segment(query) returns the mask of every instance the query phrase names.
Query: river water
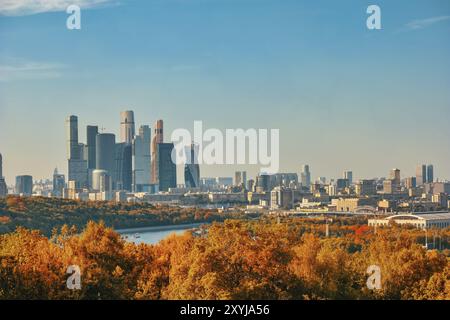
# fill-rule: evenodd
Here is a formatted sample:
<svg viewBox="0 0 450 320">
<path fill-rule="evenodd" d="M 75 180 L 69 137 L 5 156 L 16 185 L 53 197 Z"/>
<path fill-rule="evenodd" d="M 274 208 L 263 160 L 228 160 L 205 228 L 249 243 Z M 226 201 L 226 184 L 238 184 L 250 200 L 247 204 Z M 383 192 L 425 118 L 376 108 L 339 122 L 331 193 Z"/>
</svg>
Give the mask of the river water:
<svg viewBox="0 0 450 320">
<path fill-rule="evenodd" d="M 181 234 L 187 230 L 199 227 L 203 223 L 195 223 L 193 224 L 188 224 L 165 226 L 161 226 L 142 228 L 123 229 L 115 230 L 120 234 L 128 241 L 133 242 L 137 244 L 142 243 L 151 244 L 155 244 L 168 236 L 173 233 L 177 234 Z"/>
</svg>

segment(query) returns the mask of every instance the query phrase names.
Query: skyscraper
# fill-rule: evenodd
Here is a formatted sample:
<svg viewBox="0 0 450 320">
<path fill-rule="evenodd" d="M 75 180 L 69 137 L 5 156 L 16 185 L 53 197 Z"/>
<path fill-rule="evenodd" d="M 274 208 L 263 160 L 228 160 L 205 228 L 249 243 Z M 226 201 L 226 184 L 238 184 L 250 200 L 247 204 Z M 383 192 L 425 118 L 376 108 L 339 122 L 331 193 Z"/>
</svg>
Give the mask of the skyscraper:
<svg viewBox="0 0 450 320">
<path fill-rule="evenodd" d="M 163 143 L 163 120 L 158 120 L 155 125 L 154 132 L 154 134 L 152 142 L 151 159 L 152 161 L 151 180 L 153 184 L 158 184 L 157 167 L 157 161 L 156 163 L 158 149 L 157 146 L 159 143 Z"/>
<path fill-rule="evenodd" d="M 0 178 L 3 178 L 2 165 L 3 167 L 2 159 L 2 155 L 0 152 Z"/>
<path fill-rule="evenodd" d="M 65 178 L 64 174 L 59 174 L 57 168 L 55 168 L 53 175 L 53 195 L 57 197 L 61 197 L 63 194 L 63 190 L 65 187 Z"/>
<path fill-rule="evenodd" d="M 132 145 L 127 143 L 115 143 L 114 163 L 113 184 L 113 188 L 116 190 L 122 190 L 131 191 L 132 185 Z"/>
<path fill-rule="evenodd" d="M 83 145 L 78 142 L 78 119 L 75 115 L 70 115 L 66 120 L 67 148 L 68 170 L 68 181 L 75 181 L 77 188 L 86 187 L 88 183 L 87 160 L 85 160 L 83 155 L 84 151 Z"/>
<path fill-rule="evenodd" d="M 186 161 L 184 171 L 184 175 L 185 183 L 186 187 L 191 188 L 196 188 L 200 187 L 200 171 L 198 161 L 198 153 L 199 149 L 198 145 L 192 144 L 185 148 L 186 156 Z"/>
<path fill-rule="evenodd" d="M 351 171 L 344 171 L 343 174 L 343 179 L 349 180 L 348 181 L 349 185 L 352 185 L 353 183 L 353 172 Z"/>
<path fill-rule="evenodd" d="M 434 181 L 434 172 L 433 172 L 434 170 L 433 165 L 428 165 L 427 168 L 427 183 L 433 183 Z"/>
<path fill-rule="evenodd" d="M 309 189 L 311 182 L 311 175 L 309 165 L 303 165 L 301 175 L 301 182 L 303 187 L 308 187 Z"/>
<path fill-rule="evenodd" d="M 426 169 L 426 165 L 418 165 L 416 168 L 416 185 L 419 186 L 424 185 L 422 184 L 426 183 L 427 178 Z"/>
<path fill-rule="evenodd" d="M 15 192 L 16 194 L 20 194 L 29 196 L 32 195 L 33 185 L 33 183 L 32 176 L 26 175 L 16 176 Z"/>
<path fill-rule="evenodd" d="M 172 152 L 174 148 L 174 143 L 158 143 L 156 151 L 155 165 L 155 169 L 156 182 L 159 186 L 159 191 L 166 191 L 170 188 L 174 188 L 177 186 L 176 173 L 176 164 L 172 160 Z"/>
<path fill-rule="evenodd" d="M 124 142 L 130 144 L 132 143 L 133 138 L 135 134 L 135 130 L 134 113 L 133 111 L 124 111 L 120 113 L 121 122 L 120 129 L 120 142 Z"/>
<path fill-rule="evenodd" d="M 136 135 L 133 141 L 133 192 L 150 192 L 151 174 L 151 131 L 149 126 L 145 125 L 140 127 L 138 135 Z"/>
<path fill-rule="evenodd" d="M 114 160 L 115 158 L 115 135 L 110 133 L 101 133 L 96 136 L 96 170 L 105 170 L 110 177 L 114 176 L 115 166 Z"/>
<path fill-rule="evenodd" d="M 87 139 L 88 159 L 88 169 L 93 170 L 96 168 L 96 137 L 98 133 L 98 126 L 94 126 L 88 125 L 87 128 L 86 135 Z"/>
<path fill-rule="evenodd" d="M 394 185 L 398 186 L 400 185 L 400 181 L 401 179 L 400 174 L 400 170 L 396 168 L 395 168 L 390 171 L 390 180 L 392 180 Z"/>
</svg>

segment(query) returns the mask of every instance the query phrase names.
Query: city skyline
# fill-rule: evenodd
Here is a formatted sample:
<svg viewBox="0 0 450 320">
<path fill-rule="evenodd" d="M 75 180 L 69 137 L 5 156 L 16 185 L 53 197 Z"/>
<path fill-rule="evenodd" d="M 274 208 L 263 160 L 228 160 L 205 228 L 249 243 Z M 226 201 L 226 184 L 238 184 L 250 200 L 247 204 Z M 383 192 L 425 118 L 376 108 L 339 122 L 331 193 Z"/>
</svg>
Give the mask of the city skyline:
<svg viewBox="0 0 450 320">
<path fill-rule="evenodd" d="M 62 10 L 26 15 L 20 11 L 13 15 L 0 5 L 0 151 L 3 155 L 3 171 L 8 185 L 13 184 L 16 176 L 29 174 L 38 179 L 51 177 L 55 166 L 67 176 L 63 119 L 73 113 L 79 117 L 80 141 L 86 141 L 85 126 L 93 125 L 120 136 L 120 111 L 134 110 L 136 127 L 147 124 L 153 133 L 155 120 L 164 119 L 166 142 L 175 128 L 192 129 L 194 120 L 202 120 L 206 126 L 216 128 L 280 128 L 280 172 L 301 172 L 302 164 L 310 164 L 313 181 L 320 176 L 339 178 L 344 170 L 352 170 L 354 180 L 361 178 L 388 177 L 390 169 L 399 167 L 403 177 L 415 176 L 416 165 L 433 163 L 435 178 L 450 179 L 450 148 L 446 147 L 450 136 L 450 93 L 447 88 L 450 84 L 450 44 L 446 41 L 450 27 L 450 4 L 446 1 L 410 1 L 407 5 L 376 1 L 382 11 L 382 30 L 368 30 L 365 26 L 367 2 L 323 3 L 260 1 L 225 1 L 205 2 L 193 1 L 168 1 L 164 3 L 136 1 L 82 10 L 82 30 L 70 31 L 65 28 L 66 13 Z M 201 176 L 233 176 L 235 171 L 247 171 L 253 178 L 259 170 L 257 166 L 200 166 Z M 182 167 L 177 174 L 183 178 Z"/>
</svg>

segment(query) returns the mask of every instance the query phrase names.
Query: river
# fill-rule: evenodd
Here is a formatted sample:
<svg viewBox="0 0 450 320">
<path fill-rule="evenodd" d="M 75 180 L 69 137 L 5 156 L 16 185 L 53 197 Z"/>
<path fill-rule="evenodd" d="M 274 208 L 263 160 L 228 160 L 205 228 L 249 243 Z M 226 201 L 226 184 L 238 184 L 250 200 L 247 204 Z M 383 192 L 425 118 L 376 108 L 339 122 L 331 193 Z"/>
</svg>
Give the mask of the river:
<svg viewBox="0 0 450 320">
<path fill-rule="evenodd" d="M 192 224 L 187 224 L 164 226 L 159 226 L 142 228 L 120 229 L 116 231 L 123 236 L 127 241 L 133 242 L 137 244 L 142 243 L 151 244 L 155 244 L 168 236 L 173 233 L 181 234 L 187 230 L 192 229 L 198 227 L 205 223 L 194 223 Z"/>
</svg>

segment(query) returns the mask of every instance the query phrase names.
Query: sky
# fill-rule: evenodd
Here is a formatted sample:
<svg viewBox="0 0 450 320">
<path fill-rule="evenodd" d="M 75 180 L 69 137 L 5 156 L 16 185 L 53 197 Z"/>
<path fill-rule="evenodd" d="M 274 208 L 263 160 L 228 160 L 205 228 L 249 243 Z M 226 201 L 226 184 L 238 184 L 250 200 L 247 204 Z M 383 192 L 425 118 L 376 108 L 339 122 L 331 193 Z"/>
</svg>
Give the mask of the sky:
<svg viewBox="0 0 450 320">
<path fill-rule="evenodd" d="M 119 135 L 119 111 L 134 110 L 137 126 L 148 123 L 152 128 L 156 119 L 164 119 L 166 140 L 170 139 L 171 131 L 178 128 L 193 130 L 194 120 L 202 120 L 204 128 L 280 129 L 280 171 L 300 173 L 302 164 L 309 164 L 313 177 L 340 177 L 343 170 L 352 170 L 356 179 L 388 176 L 389 169 L 400 168 L 403 177 L 414 175 L 416 164 L 431 163 L 435 168 L 435 177 L 450 180 L 450 2 L 446 0 L 379 1 L 349 0 L 342 1 L 258 0 L 51 0 L 38 2 L 29 0 L 0 0 L 0 152 L 3 156 L 3 174 L 10 185 L 17 174 L 31 174 L 35 179 L 50 178 L 55 167 L 66 174 L 67 170 L 64 119 L 71 114 L 79 116 L 80 141 L 85 142 L 85 125 L 93 124 Z M 201 166 L 201 176 L 232 176 L 235 170 L 248 170 L 250 177 L 258 173 L 258 166 Z M 67 6 L 74 3 L 81 5 L 81 30 L 66 29 Z M 373 3 L 381 8 L 381 30 L 368 30 L 366 8 Z"/>
</svg>

